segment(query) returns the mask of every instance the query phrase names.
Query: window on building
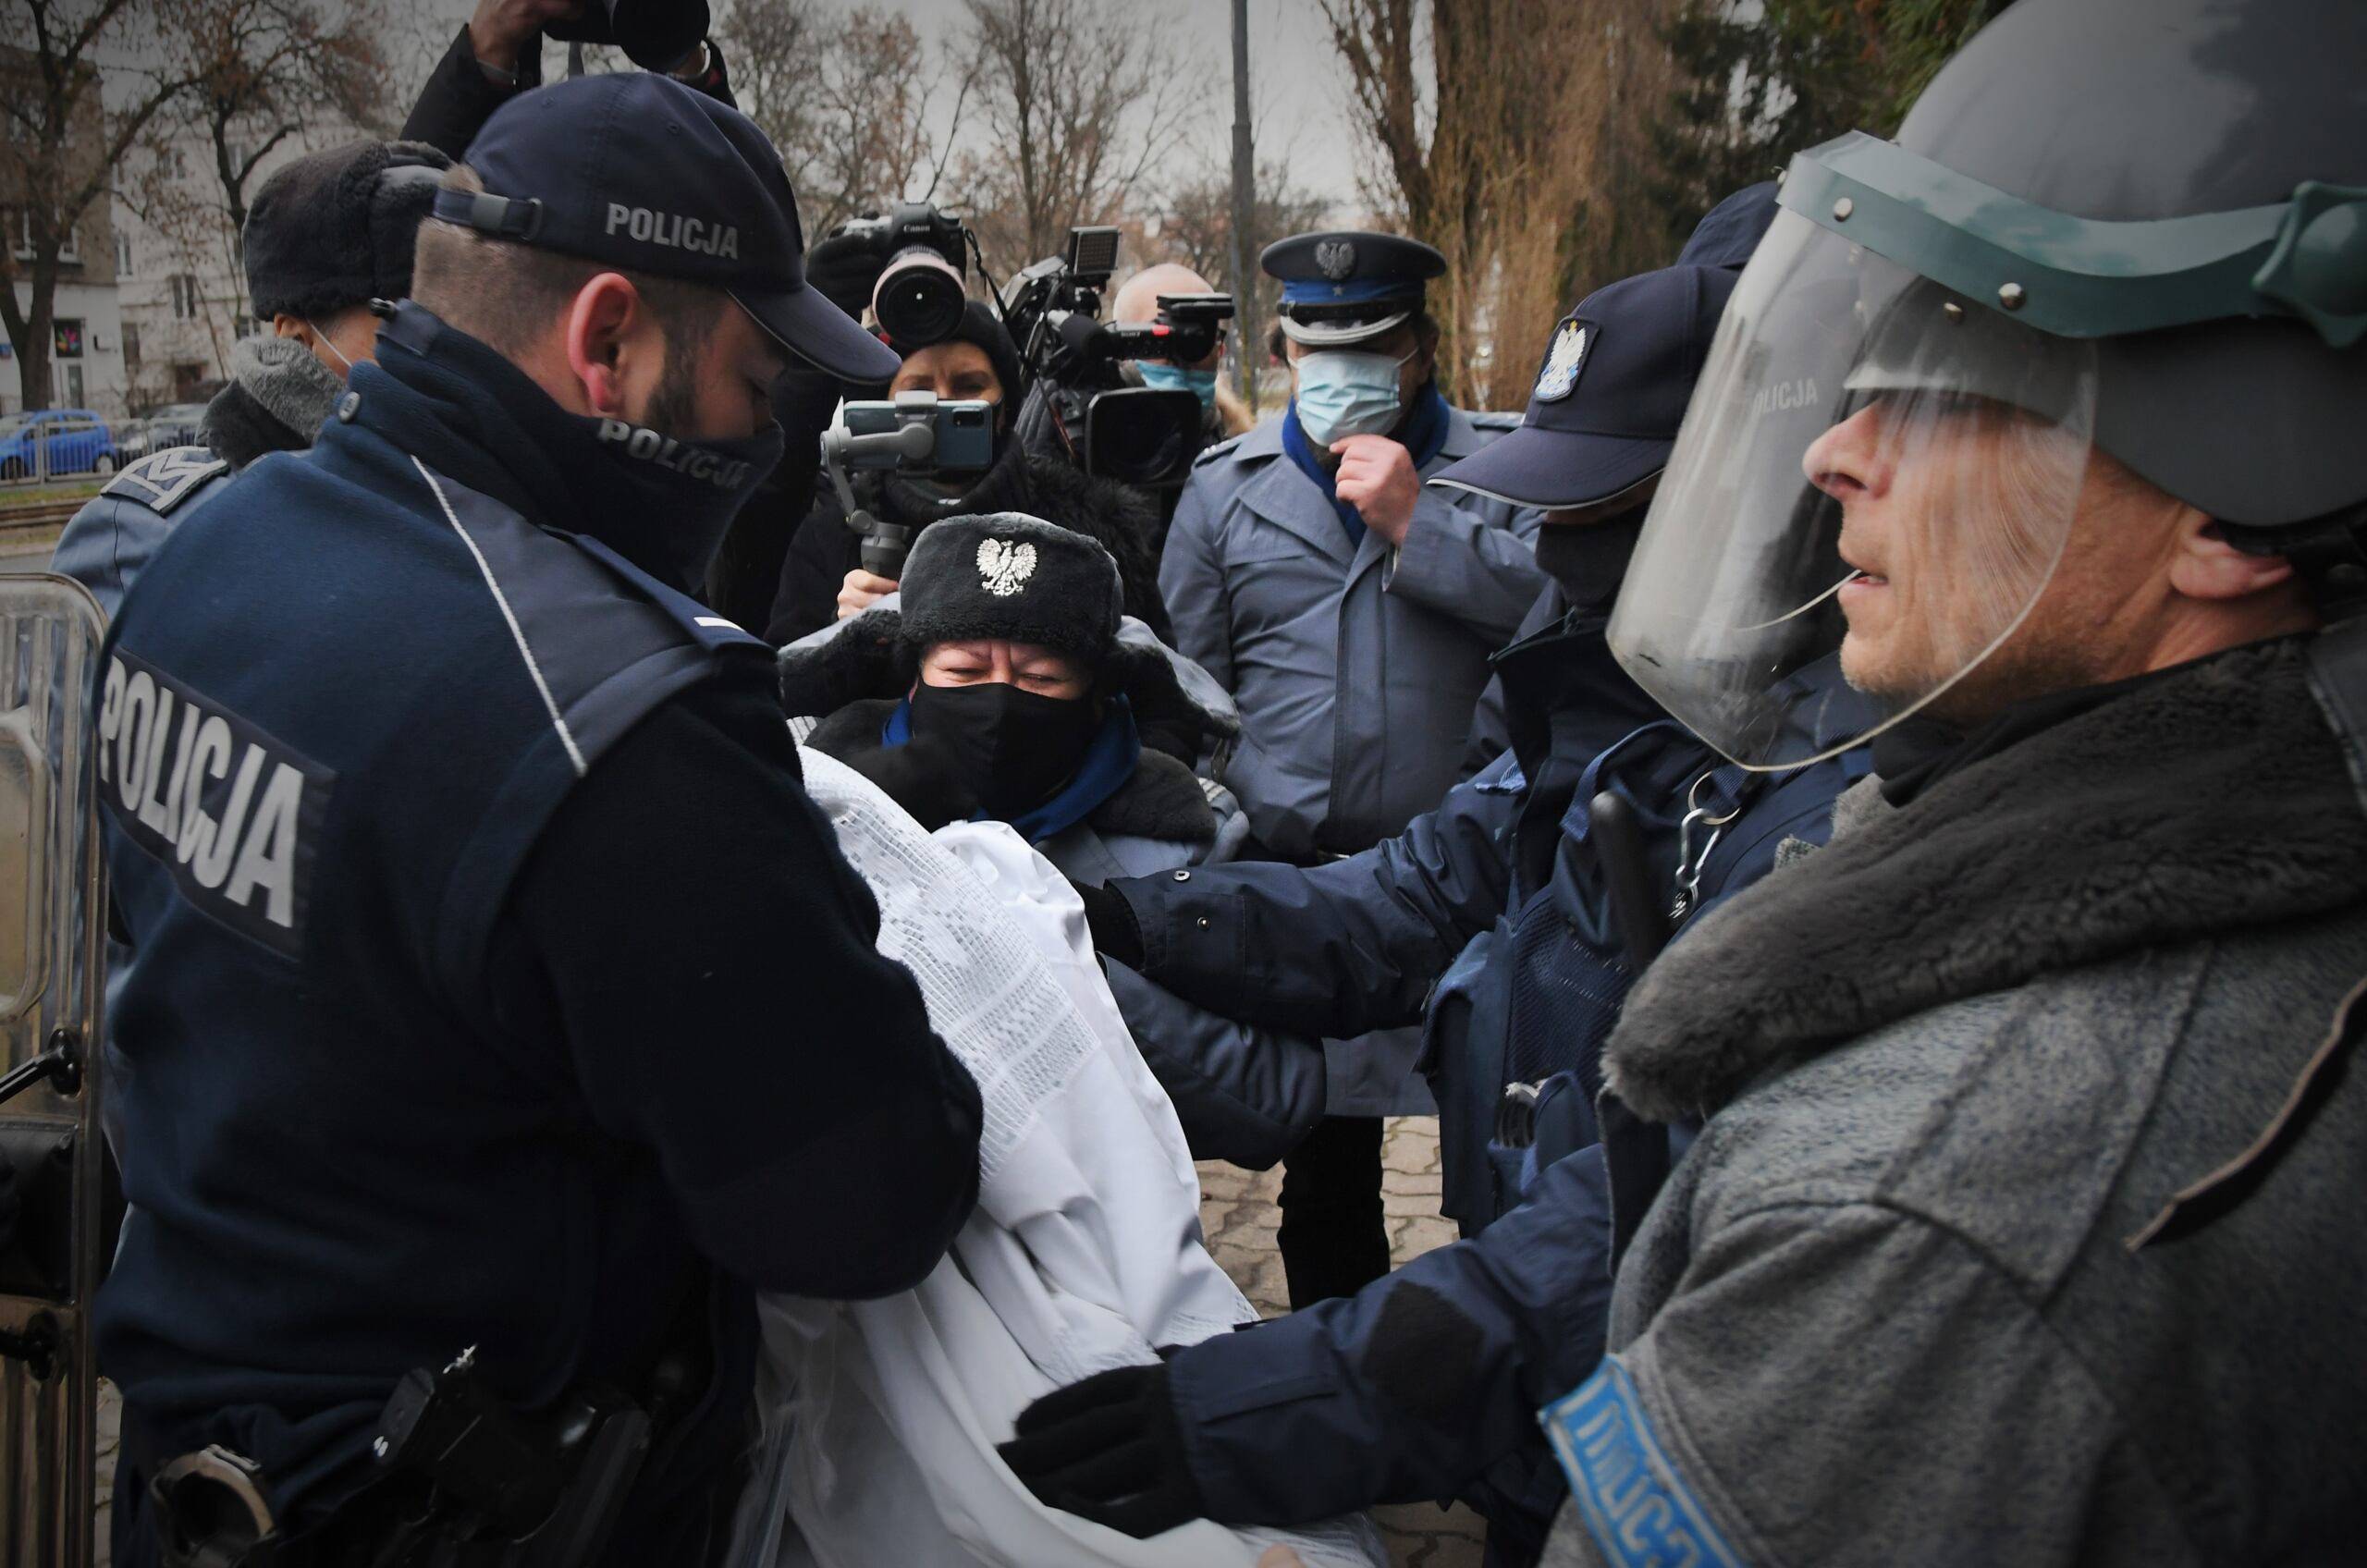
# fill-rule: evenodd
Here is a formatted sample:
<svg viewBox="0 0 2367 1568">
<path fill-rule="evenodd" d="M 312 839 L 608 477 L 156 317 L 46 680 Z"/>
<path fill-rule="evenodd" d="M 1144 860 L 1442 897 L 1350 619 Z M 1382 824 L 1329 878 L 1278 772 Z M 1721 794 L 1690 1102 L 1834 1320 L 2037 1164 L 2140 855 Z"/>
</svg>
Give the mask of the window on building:
<svg viewBox="0 0 2367 1568">
<path fill-rule="evenodd" d="M 141 358 L 141 346 L 137 325 L 127 322 L 123 327 L 123 352 L 127 366 L 138 364 Z"/>
<path fill-rule="evenodd" d="M 129 233 L 119 231 L 116 238 L 117 266 L 119 278 L 129 278 L 134 276 L 132 243 Z"/>
<path fill-rule="evenodd" d="M 18 208 L 14 213 L 8 228 L 15 242 L 15 254 L 21 258 L 30 258 L 33 253 L 33 237 L 31 209 Z M 78 262 L 80 258 L 78 232 L 69 227 L 59 251 L 60 261 Z"/>
<path fill-rule="evenodd" d="M 172 308 L 175 318 L 180 320 L 193 319 L 199 314 L 201 300 L 198 280 L 193 275 L 175 275 L 169 281 Z"/>
<path fill-rule="evenodd" d="M 79 359 L 84 355 L 84 322 L 80 318 L 55 318 L 53 323 L 55 357 L 61 360 Z"/>
<path fill-rule="evenodd" d="M 67 403 L 80 408 L 85 402 L 84 390 L 83 368 L 79 362 L 63 365 Z"/>
</svg>

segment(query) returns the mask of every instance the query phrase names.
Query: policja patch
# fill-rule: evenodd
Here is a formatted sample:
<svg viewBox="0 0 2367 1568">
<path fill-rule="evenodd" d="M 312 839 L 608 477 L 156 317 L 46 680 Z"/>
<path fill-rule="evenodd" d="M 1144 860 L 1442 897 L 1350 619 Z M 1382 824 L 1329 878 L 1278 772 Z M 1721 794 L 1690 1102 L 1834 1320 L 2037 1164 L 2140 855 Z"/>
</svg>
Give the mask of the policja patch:
<svg viewBox="0 0 2367 1568">
<path fill-rule="evenodd" d="M 1569 396 L 1576 386 L 1597 328 L 1575 316 L 1564 319 L 1555 333 L 1533 389 L 1534 399 L 1546 402 L 1557 401 Z"/>
<path fill-rule="evenodd" d="M 117 650 L 104 673 L 96 759 L 101 799 L 132 839 L 169 869 L 190 902 L 222 924 L 291 959 L 300 958 L 315 851 L 336 776 L 267 733 L 128 653 Z"/>
</svg>

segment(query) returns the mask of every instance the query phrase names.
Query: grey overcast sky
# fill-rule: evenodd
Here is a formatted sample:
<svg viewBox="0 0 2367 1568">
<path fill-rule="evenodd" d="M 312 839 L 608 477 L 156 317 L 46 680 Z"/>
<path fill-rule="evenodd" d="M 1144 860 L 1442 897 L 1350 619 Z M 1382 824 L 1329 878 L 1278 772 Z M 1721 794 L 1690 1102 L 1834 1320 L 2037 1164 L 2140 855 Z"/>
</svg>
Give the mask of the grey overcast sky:
<svg viewBox="0 0 2367 1568">
<path fill-rule="evenodd" d="M 1345 114 L 1347 81 L 1314 0 L 1251 0 L 1248 6 L 1254 120 L 1260 159 L 1287 158 L 1294 184 L 1331 196 L 1346 215 L 1363 209 L 1355 194 L 1356 153 Z M 1117 0 L 1147 28 L 1167 28 L 1190 62 L 1197 102 L 1189 147 L 1180 153 L 1179 175 L 1192 165 L 1222 168 L 1229 163 L 1232 113 L 1230 0 Z M 962 0 L 872 0 L 882 8 L 907 16 L 933 50 L 958 45 L 967 16 Z M 473 0 L 424 0 L 402 46 L 423 53 L 440 46 L 473 8 Z M 546 44 L 546 70 L 563 69 L 560 45 Z M 421 59 L 414 68 L 422 76 L 430 61 Z"/>
</svg>

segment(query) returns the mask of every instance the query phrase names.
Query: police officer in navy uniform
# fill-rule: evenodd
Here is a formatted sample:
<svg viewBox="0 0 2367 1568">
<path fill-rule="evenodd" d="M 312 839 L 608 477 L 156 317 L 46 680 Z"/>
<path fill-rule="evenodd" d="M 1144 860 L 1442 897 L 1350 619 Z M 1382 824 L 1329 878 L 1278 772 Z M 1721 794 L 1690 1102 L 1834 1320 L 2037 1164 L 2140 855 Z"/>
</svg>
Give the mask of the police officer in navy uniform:
<svg viewBox="0 0 2367 1568">
<path fill-rule="evenodd" d="M 1600 1357 L 1618 1239 L 1648 1207 L 1673 1146 L 1691 1134 L 1622 1119 L 1602 1096 L 1601 1049 L 1632 978 L 1650 956 L 1605 865 L 1631 864 L 1655 928 L 1684 888 L 1685 925 L 1826 835 L 1834 795 L 1868 766 L 1860 751 L 1771 779 L 1731 764 L 1661 709 L 1612 658 L 1607 620 L 1736 277 L 1726 268 L 1680 265 L 1616 281 L 1582 300 L 1553 327 L 1522 427 L 1431 481 L 1545 508 L 1536 556 L 1553 579 L 1551 619 L 1497 658 L 1508 696 L 1510 747 L 1395 839 L 1340 864 L 1308 869 L 1245 863 L 1118 881 L 1081 895 L 1120 1005 L 1184 1113 L 1187 1131 L 1282 1118 L 1299 1058 L 1289 1035 L 1424 1019 L 1423 1065 L 1440 1102 L 1441 1205 L 1466 1237 L 1339 1300 L 1051 1394 L 1022 1416 L 1006 1457 L 1045 1501 L 1143 1535 L 1198 1513 L 1233 1523 L 1300 1522 L 1380 1502 L 1459 1496 L 1488 1518 L 1490 1564 L 1533 1562 L 1566 1487 L 1534 1418 L 1538 1403 Z M 1594 802 L 1615 792 L 1637 832 L 1617 851 Z M 1200 1008 L 1234 1021 L 1235 1035 L 1192 1022 Z M 1211 1108 L 1210 1084 L 1237 1103 Z"/>
<path fill-rule="evenodd" d="M 1439 251 L 1411 239 L 1379 233 L 1336 232 L 1294 236 L 1267 248 L 1260 264 L 1283 283 L 1278 325 L 1294 391 L 1284 416 L 1202 455 L 1180 497 L 1159 573 L 1178 647 L 1233 692 L 1245 729 L 1225 774 L 1267 854 L 1305 865 L 1356 852 L 1400 832 L 1453 785 L 1491 651 L 1509 640 L 1544 583 L 1530 551 L 1539 514 L 1493 498 L 1423 486 L 1436 470 L 1474 454 L 1516 420 L 1469 413 L 1448 405 L 1434 379 L 1437 326 L 1423 309 L 1427 281 L 1445 270 Z M 1350 1292 L 1389 1268 L 1380 1196 L 1380 1115 L 1430 1109 L 1413 1068 L 1418 1033 L 1406 1028 L 1327 1045 L 1331 1115 L 1286 1162 L 1280 1243 L 1294 1306 Z"/>
<path fill-rule="evenodd" d="M 893 358 L 802 280 L 799 219 L 778 155 L 750 120 L 676 82 L 638 73 L 586 77 L 521 95 L 492 118 L 422 231 L 414 287 L 310 455 L 265 458 L 177 530 L 127 599 L 102 656 L 100 775 L 108 862 L 130 967 L 110 1022 L 129 1221 L 95 1314 L 100 1362 L 125 1399 L 115 1561 L 146 1565 L 206 1528 L 157 1477 L 212 1446 L 230 1453 L 272 1522 L 276 1563 L 362 1562 L 436 1492 L 437 1474 L 373 1456 L 398 1380 L 465 1359 L 477 1387 L 529 1419 L 604 1384 L 646 1411 L 655 1431 L 599 1562 L 708 1562 L 730 1503 L 757 1340 L 751 1287 L 851 1298 L 910 1288 L 933 1268 L 975 1200 L 980 1099 L 930 1029 L 916 986 L 875 949 L 877 910 L 806 795 L 773 688 L 772 651 L 687 597 L 720 533 L 781 448 L 762 394 L 791 355 L 854 381 L 892 373 Z"/>
<path fill-rule="evenodd" d="M 271 451 L 304 449 L 330 416 L 354 363 L 373 358 L 379 310 L 409 294 L 414 240 L 448 158 L 424 143 L 360 141 L 307 155 L 273 173 L 257 193 L 241 233 L 241 255 L 252 312 L 264 329 L 236 343 L 230 355 L 228 384 L 206 405 L 198 446 L 163 448 L 127 467 L 68 522 L 55 548 L 52 570 L 82 582 L 108 616 L 174 525 L 224 487 L 234 472 Z"/>
</svg>

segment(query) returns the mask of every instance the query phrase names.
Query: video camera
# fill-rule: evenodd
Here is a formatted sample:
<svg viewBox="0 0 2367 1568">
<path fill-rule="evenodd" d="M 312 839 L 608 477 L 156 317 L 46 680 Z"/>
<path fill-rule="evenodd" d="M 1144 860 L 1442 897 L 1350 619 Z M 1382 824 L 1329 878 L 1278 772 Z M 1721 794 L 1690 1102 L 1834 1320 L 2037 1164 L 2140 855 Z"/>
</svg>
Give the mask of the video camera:
<svg viewBox="0 0 2367 1568">
<path fill-rule="evenodd" d="M 842 406 L 840 424 L 825 432 L 821 439 L 821 460 L 838 496 L 847 526 L 861 538 L 860 555 L 864 570 L 891 580 L 900 577 L 915 529 L 879 519 L 857 500 L 856 478 L 865 478 L 869 491 L 889 470 L 917 474 L 983 471 L 992 463 L 996 405 L 983 400 L 939 401 L 933 392 L 914 390 L 896 394 L 891 401 L 850 401 Z"/>
<path fill-rule="evenodd" d="M 846 220 L 833 228 L 827 239 L 852 239 L 888 260 L 875 286 L 871 302 L 874 317 L 894 348 L 907 351 L 944 340 L 959 326 L 966 298 L 964 265 L 971 235 L 963 223 L 927 202 L 897 202 L 886 211 Z"/>
<path fill-rule="evenodd" d="M 1228 294 L 1159 296 L 1158 317 L 1152 323 L 1115 325 L 1098 321 L 1102 294 L 1115 268 L 1121 234 L 1114 227 L 1072 227 L 1064 254 L 1044 259 L 1016 274 L 1004 298 L 1004 316 L 1035 385 L 1017 423 L 1021 440 L 1051 448 L 1090 472 L 1155 489 L 1181 485 L 1201 445 L 1202 407 L 1193 393 L 1126 386 L 1117 369 L 1122 360 L 1157 359 L 1187 365 L 1212 354 L 1235 306 Z"/>
</svg>

